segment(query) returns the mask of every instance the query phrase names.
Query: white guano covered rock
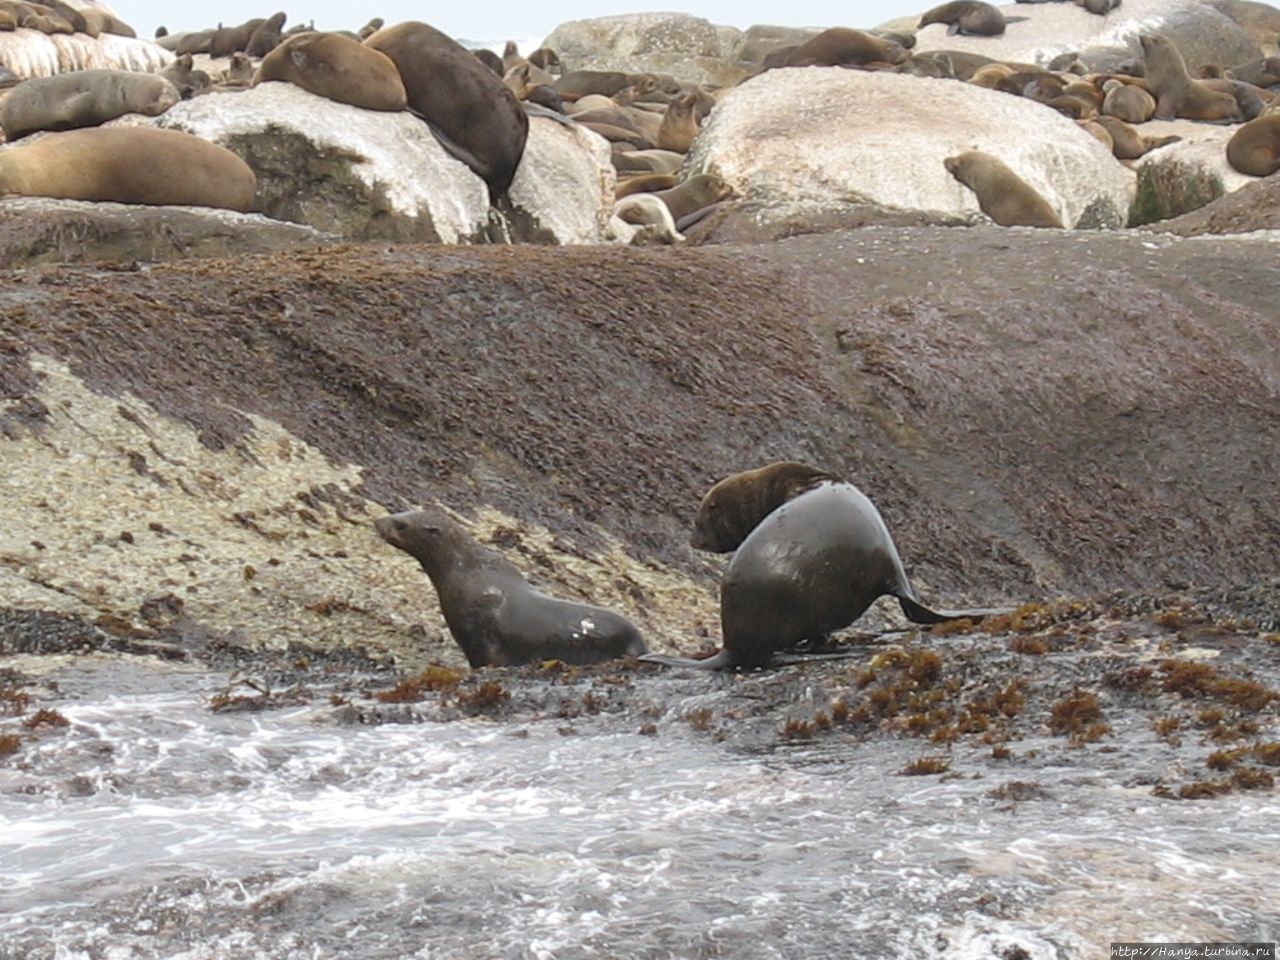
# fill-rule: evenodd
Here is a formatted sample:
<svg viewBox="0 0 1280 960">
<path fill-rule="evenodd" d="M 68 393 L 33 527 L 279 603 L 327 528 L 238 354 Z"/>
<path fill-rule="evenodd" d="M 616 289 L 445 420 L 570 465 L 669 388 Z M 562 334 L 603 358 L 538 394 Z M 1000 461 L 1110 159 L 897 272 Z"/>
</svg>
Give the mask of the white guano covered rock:
<svg viewBox="0 0 1280 960">
<path fill-rule="evenodd" d="M 66 34 L 46 35 L 37 30 L 23 28 L 8 32 L 0 32 L 0 62 L 22 79 L 53 76 L 60 73 L 88 69 L 116 69 L 150 72 L 161 70 L 173 61 L 174 55 L 150 40 L 131 38 L 105 33 L 96 38 L 83 34 Z"/>
<path fill-rule="evenodd" d="M 1008 18 L 1021 18 L 1008 23 L 1005 33 L 998 37 L 948 35 L 946 25 L 932 24 L 917 31 L 915 53 L 941 49 L 965 51 L 1000 60 L 1045 64 L 1060 54 L 1090 47 L 1128 47 L 1140 56 L 1137 35 L 1150 32 L 1164 33 L 1175 43 L 1192 69 L 1204 63 L 1236 64 L 1261 56 L 1258 46 L 1242 28 L 1212 8 L 1195 0 L 1124 0 L 1120 7 L 1105 16 L 1094 15 L 1072 3 L 1025 3 L 999 6 Z"/>
<path fill-rule="evenodd" d="M 509 192 L 512 239 L 563 244 L 594 244 L 607 240 L 616 179 L 608 141 L 585 127 L 545 117 L 530 117 L 529 134 L 524 154 Z"/>
<path fill-rule="evenodd" d="M 257 209 L 273 218 L 302 223 L 349 238 L 457 242 L 481 238 L 488 223 L 489 204 L 486 184 L 462 163 L 447 154 L 420 119 L 411 114 L 370 111 L 322 98 L 287 83 L 269 82 L 243 92 L 205 95 L 179 104 L 154 121 L 161 126 L 184 130 L 221 144 L 243 157 L 258 177 Z"/>
<path fill-rule="evenodd" d="M 668 74 L 687 82 L 729 85 L 749 75 L 750 71 L 733 59 L 742 32 L 734 28 L 715 25 L 702 18 L 676 13 L 641 13 L 571 21 L 558 25 L 543 43 L 558 53 L 565 71 L 591 69 Z"/>
<path fill-rule="evenodd" d="M 950 176 L 943 160 L 966 150 L 981 150 L 999 157 L 1047 200 L 1068 226 L 1121 226 L 1127 221 L 1135 177 L 1098 142 L 1065 116 L 1032 101 L 954 81 L 832 68 L 813 67 L 772 70 L 743 84 L 723 97 L 689 155 L 692 172 L 715 172 L 727 180 L 740 198 L 780 205 L 806 203 L 823 209 L 868 202 L 888 207 L 946 214 L 977 214 L 979 209 L 973 193 Z"/>
</svg>

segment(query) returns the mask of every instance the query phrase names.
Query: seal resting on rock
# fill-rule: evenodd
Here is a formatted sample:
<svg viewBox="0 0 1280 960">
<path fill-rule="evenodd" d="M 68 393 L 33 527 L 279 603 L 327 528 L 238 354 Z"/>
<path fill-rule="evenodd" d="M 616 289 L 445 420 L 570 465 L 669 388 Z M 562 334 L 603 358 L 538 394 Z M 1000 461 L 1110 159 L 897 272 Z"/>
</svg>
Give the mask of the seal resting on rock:
<svg viewBox="0 0 1280 960">
<path fill-rule="evenodd" d="M 1240 173 L 1253 176 L 1268 176 L 1280 169 L 1280 113 L 1266 113 L 1242 125 L 1232 136 L 1226 145 L 1226 156 L 1229 164 Z"/>
<path fill-rule="evenodd" d="M 39 196 L 66 199 L 156 205 L 192 205 L 246 211 L 252 208 L 257 180 L 248 165 L 232 151 L 188 133 L 158 128 L 125 126 L 71 131 L 46 135 L 33 143 L 0 150 L 0 195 Z"/>
<path fill-rule="evenodd" d="M 1002 226 L 1063 227 L 1061 220 L 1046 200 L 1002 161 L 992 155 L 978 151 L 968 151 L 957 156 L 946 158 L 944 162 L 947 172 L 973 191 L 983 213 Z"/>
<path fill-rule="evenodd" d="M 182 99 L 179 90 L 171 81 L 160 75 L 108 69 L 94 69 L 63 73 L 48 77 L 30 79 L 18 85 L 0 104 L 0 125 L 9 141 L 42 130 L 60 130 L 96 126 L 128 113 L 156 116 L 166 111 Z"/>
<path fill-rule="evenodd" d="M 1160 34 L 1143 34 L 1139 38 L 1143 50 L 1145 66 L 1145 79 L 1157 103 L 1154 118 L 1161 120 L 1180 118 L 1213 122 L 1239 122 L 1243 117 L 1235 96 L 1230 93 L 1215 90 L 1189 75 L 1183 57 L 1171 40 Z"/>
<path fill-rule="evenodd" d="M 881 595 L 895 596 L 908 620 L 919 623 L 934 623 L 963 618 L 979 619 L 997 610 L 945 611 L 925 607 L 914 594 L 889 531 L 876 507 L 857 487 L 802 463 L 784 462 L 721 480 L 703 499 L 694 527 L 693 544 L 708 543 L 719 551 L 736 548 L 721 582 L 722 651 L 704 661 L 649 653 L 643 659 L 668 665 L 713 669 L 766 666 L 777 652 L 790 649 L 805 640 L 816 641 L 853 623 Z"/>
<path fill-rule="evenodd" d="M 1006 27 L 1006 18 L 998 8 L 981 0 L 952 0 L 928 11 L 922 15 L 918 26 L 922 28 L 931 24 L 948 24 L 948 34 L 984 36 L 998 36 L 1004 34 Z"/>
<path fill-rule="evenodd" d="M 254 86 L 266 81 L 286 81 L 327 99 L 367 109 L 392 112 L 406 109 L 407 96 L 399 71 L 387 56 L 345 35 L 333 33 L 304 33 L 288 37 L 267 54 L 259 66 L 253 81 Z"/>
<path fill-rule="evenodd" d="M 621 615 L 600 607 L 555 599 L 534 589 L 515 566 L 500 555 L 476 542 L 460 524 L 438 509 L 424 509 L 377 518 L 375 528 L 384 541 L 416 558 L 435 587 L 446 623 L 472 667 L 508 666 L 553 659 L 572 664 L 588 664 L 645 652 L 647 648 L 637 628 Z"/>
<path fill-rule="evenodd" d="M 379 30 L 366 39 L 365 45 L 388 56 L 400 72 L 407 95 L 409 108 L 426 121 L 441 144 L 487 183 L 492 201 L 507 193 L 523 154 L 528 134 L 529 119 L 520 102 L 496 74 L 456 41 L 425 23 L 410 21 Z"/>
</svg>

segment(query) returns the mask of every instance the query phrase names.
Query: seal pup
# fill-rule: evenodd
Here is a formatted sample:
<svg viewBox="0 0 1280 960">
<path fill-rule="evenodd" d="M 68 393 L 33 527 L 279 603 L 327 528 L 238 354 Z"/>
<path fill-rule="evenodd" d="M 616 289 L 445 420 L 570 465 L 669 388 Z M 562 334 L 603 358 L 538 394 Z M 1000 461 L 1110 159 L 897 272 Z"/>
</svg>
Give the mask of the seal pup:
<svg viewBox="0 0 1280 960">
<path fill-rule="evenodd" d="M 915 595 L 887 527 L 877 508 L 856 486 L 803 463 L 787 461 L 729 477 L 714 486 L 703 499 L 694 526 L 693 545 L 708 543 L 721 552 L 736 548 L 720 584 L 722 649 L 706 661 L 648 653 L 642 660 L 701 669 L 752 668 L 766 666 L 778 652 L 794 648 L 803 641 L 817 641 L 853 623 L 879 596 L 894 595 L 907 619 L 917 623 L 937 623 L 960 618 L 977 619 L 998 612 L 994 610 L 947 611 L 928 608 Z"/>
<path fill-rule="evenodd" d="M 519 101 L 491 69 L 450 37 L 423 22 L 410 21 L 378 30 L 364 42 L 367 46 L 389 57 L 400 73 L 407 95 L 409 108 L 426 122 L 446 150 L 463 162 L 486 182 L 493 202 L 507 193 L 525 149 L 530 121 Z"/>
<path fill-rule="evenodd" d="M 1169 135 L 1161 137 L 1143 136 L 1134 126 L 1116 117 L 1103 115 L 1096 118 L 1095 122 L 1106 130 L 1112 141 L 1111 149 L 1114 157 L 1120 160 L 1131 160 L 1140 158 L 1150 151 L 1175 142 L 1179 142 L 1182 138 L 1177 135 Z"/>
<path fill-rule="evenodd" d="M 385 542 L 415 557 L 435 587 L 447 626 L 472 667 L 507 666 L 554 659 L 573 664 L 591 664 L 648 650 L 637 628 L 621 615 L 604 608 L 556 599 L 534 589 L 510 561 L 475 541 L 462 525 L 437 508 L 399 513 L 375 519 L 375 528 Z"/>
<path fill-rule="evenodd" d="M 933 8 L 922 15 L 918 24 L 920 28 L 936 23 L 948 25 L 948 34 L 983 36 L 1000 36 L 1006 31 L 1006 18 L 998 8 L 981 0 L 953 0 Z"/>
<path fill-rule="evenodd" d="M 1112 77 L 1103 82 L 1104 100 L 1100 111 L 1103 115 L 1117 118 L 1128 123 L 1144 123 L 1154 115 L 1156 108 L 1155 97 L 1139 84 L 1130 84 Z"/>
<path fill-rule="evenodd" d="M 1230 138 L 1226 147 L 1226 157 L 1231 167 L 1241 173 L 1253 176 L 1268 176 L 1280 169 L 1280 113 L 1272 112 L 1258 117 L 1242 125 Z"/>
<path fill-rule="evenodd" d="M 1189 75 L 1183 57 L 1171 40 L 1160 34 L 1142 34 L 1139 38 L 1144 54 L 1145 80 L 1157 102 L 1155 119 L 1172 120 L 1179 117 L 1187 119 L 1226 123 L 1239 122 L 1242 118 L 1240 108 L 1234 94 L 1214 90 Z"/>
<path fill-rule="evenodd" d="M 253 86 L 271 80 L 286 81 L 327 99 L 367 109 L 393 112 L 406 109 L 407 96 L 400 74 L 393 62 L 383 54 L 345 35 L 333 33 L 303 33 L 286 38 L 262 60 L 252 82 Z"/>
<path fill-rule="evenodd" d="M 944 159 L 944 164 L 948 172 L 960 182 L 972 190 L 983 213 L 1002 226 L 1063 227 L 1061 220 L 1045 199 L 997 157 L 977 150 Z"/>
<path fill-rule="evenodd" d="M 181 95 L 176 85 L 164 76 L 122 70 L 95 69 L 77 71 L 30 79 L 18 85 L 0 104 L 0 124 L 8 140 L 14 140 L 32 132 L 96 126 L 131 112 L 156 117 L 180 101 Z"/>
<path fill-rule="evenodd" d="M 206 206 L 245 212 L 252 208 L 257 180 L 248 165 L 230 150 L 186 132 L 142 126 L 123 126 L 52 133 L 31 143 L 0 150 L 0 195 L 41 196 L 65 199 L 116 202 L 130 204 Z"/>
<path fill-rule="evenodd" d="M 721 202 L 733 196 L 734 190 L 728 182 L 716 174 L 697 174 L 672 188 L 652 193 L 668 207 L 678 231 L 683 232 L 707 216 Z"/>
</svg>

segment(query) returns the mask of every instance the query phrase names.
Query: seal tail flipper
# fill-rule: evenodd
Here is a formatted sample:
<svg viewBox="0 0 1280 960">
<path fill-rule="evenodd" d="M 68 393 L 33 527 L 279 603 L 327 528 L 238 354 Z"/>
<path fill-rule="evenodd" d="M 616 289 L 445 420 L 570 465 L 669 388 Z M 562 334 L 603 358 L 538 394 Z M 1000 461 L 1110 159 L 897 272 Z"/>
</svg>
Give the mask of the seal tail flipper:
<svg viewBox="0 0 1280 960">
<path fill-rule="evenodd" d="M 661 664 L 666 666 L 683 667 L 705 670 L 731 669 L 735 664 L 733 659 L 728 650 L 723 649 L 714 655 L 705 659 L 697 659 L 653 653 L 647 653 L 638 657 L 639 661 Z"/>
<path fill-rule="evenodd" d="M 962 619 L 980 620 L 986 617 L 1014 612 L 1012 608 L 985 608 L 966 610 L 935 610 L 925 606 L 912 597 L 904 595 L 897 595 L 902 610 L 907 619 L 915 623 L 934 624 Z"/>
</svg>

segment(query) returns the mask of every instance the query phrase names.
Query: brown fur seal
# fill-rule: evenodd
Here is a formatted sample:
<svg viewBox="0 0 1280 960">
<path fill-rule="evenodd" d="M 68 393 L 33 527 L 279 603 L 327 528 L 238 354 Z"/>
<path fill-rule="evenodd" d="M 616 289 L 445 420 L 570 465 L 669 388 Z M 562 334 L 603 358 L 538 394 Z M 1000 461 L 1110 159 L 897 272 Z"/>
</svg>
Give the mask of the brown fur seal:
<svg viewBox="0 0 1280 960">
<path fill-rule="evenodd" d="M 1062 227 L 1063 223 L 1046 200 L 997 157 L 978 151 L 969 151 L 944 161 L 947 170 L 955 178 L 973 191 L 983 212 L 998 224 L 1004 226 Z"/>
<path fill-rule="evenodd" d="M 277 12 L 252 32 L 248 40 L 245 51 L 251 58 L 263 58 L 281 43 L 284 24 L 287 18 L 285 12 Z"/>
<path fill-rule="evenodd" d="M 592 94 L 610 97 L 634 82 L 636 75 L 615 71 L 579 70 L 564 74 L 554 80 L 553 87 L 567 101 L 577 100 Z"/>
<path fill-rule="evenodd" d="M 1140 85 L 1126 83 L 1118 79 L 1107 79 L 1103 84 L 1105 95 L 1100 112 L 1104 115 L 1117 118 L 1128 123 L 1144 123 L 1154 115 L 1156 108 L 1155 97 Z"/>
<path fill-rule="evenodd" d="M 1158 137 L 1144 136 L 1134 127 L 1119 118 L 1105 115 L 1097 117 L 1095 121 L 1106 130 L 1112 141 L 1112 154 L 1116 159 L 1127 160 L 1137 159 L 1154 149 L 1182 140 L 1181 136 L 1173 135 Z"/>
<path fill-rule="evenodd" d="M 481 62 L 492 70 L 498 77 L 503 77 L 505 72 L 503 68 L 503 60 L 494 52 L 486 48 L 481 48 L 473 51 L 473 53 Z"/>
<path fill-rule="evenodd" d="M 412 111 L 425 120 L 445 148 L 486 182 L 493 201 L 507 193 L 524 152 L 530 120 L 520 102 L 498 77 L 463 46 L 429 25 L 412 21 L 379 30 L 365 41 L 368 46 L 391 58 L 400 72 Z"/>
<path fill-rule="evenodd" d="M 1232 168 L 1243 174 L 1254 176 L 1268 176 L 1280 169 L 1280 113 L 1271 112 L 1263 115 L 1242 125 L 1231 137 L 1226 146 L 1226 157 Z"/>
<path fill-rule="evenodd" d="M 387 56 L 344 35 L 331 33 L 304 33 L 287 38 L 262 60 L 252 84 L 274 80 L 287 81 L 325 98 L 370 110 L 399 111 L 406 108 L 407 96 L 399 71 Z"/>
<path fill-rule="evenodd" d="M 983 36 L 998 36 L 1004 34 L 1006 27 L 1006 18 L 998 8 L 981 0 L 951 0 L 928 11 L 921 16 L 918 26 L 922 28 L 931 24 L 948 24 L 948 34 Z"/>
<path fill-rule="evenodd" d="M 1189 75 L 1183 57 L 1171 40 L 1161 34 L 1144 34 L 1139 37 L 1144 52 L 1145 78 L 1157 103 L 1155 118 L 1162 120 L 1181 118 L 1214 122 L 1238 122 L 1241 118 L 1240 109 L 1233 94 L 1213 90 Z"/>
<path fill-rule="evenodd" d="M 528 57 L 529 62 L 542 69 L 551 72 L 558 71 L 561 66 L 561 62 L 556 52 L 550 48 L 543 46 L 532 52 Z"/>
<path fill-rule="evenodd" d="M 759 486 L 729 478 L 704 498 L 695 525 L 694 543 L 710 539 L 722 550 L 737 548 L 722 578 L 720 595 L 723 650 L 704 661 L 650 654 L 642 659 L 672 665 L 712 669 L 765 667 L 777 652 L 793 648 L 804 641 L 818 641 L 852 623 L 881 595 L 895 596 L 909 621 L 933 624 L 963 617 L 978 619 L 994 610 L 949 611 L 926 608 L 914 594 L 889 531 L 876 506 L 856 487 L 801 464 L 787 463 L 748 473 L 760 478 Z M 768 512 L 753 525 L 752 520 L 763 510 Z"/>
<path fill-rule="evenodd" d="M 634 194 L 643 193 L 654 193 L 664 190 L 671 189 L 678 185 L 678 174 L 643 174 L 619 179 L 615 192 L 615 200 Z"/>
<path fill-rule="evenodd" d="M 660 149 L 687 154 L 698 134 L 700 117 L 697 107 L 698 96 L 694 90 L 681 96 L 672 99 L 660 123 L 655 146 Z"/>
<path fill-rule="evenodd" d="M 904 63 L 910 55 L 906 49 L 894 42 L 861 30 L 839 27 L 834 27 L 823 31 L 795 47 L 788 49 L 777 63 L 772 55 L 765 58 L 765 66 L 803 67 L 808 66 L 863 66 L 876 63 L 894 65 Z"/>
<path fill-rule="evenodd" d="M 32 143 L 0 151 L 0 195 L 41 196 L 68 199 L 155 205 L 191 205 L 246 211 L 252 207 L 256 186 L 255 176 L 246 163 L 229 150 L 190 134 L 166 129 L 127 126 L 70 131 L 48 135 Z"/>
<path fill-rule="evenodd" d="M 17 86 L 0 104 L 0 125 L 9 141 L 39 130 L 62 130 L 99 125 L 128 113 L 157 116 L 182 99 L 175 85 L 163 76 L 120 70 L 101 69 L 70 72 L 43 78 L 33 78 Z"/>
<path fill-rule="evenodd" d="M 589 664 L 647 651 L 638 629 L 622 616 L 605 608 L 555 599 L 534 589 L 511 562 L 475 541 L 463 527 L 439 509 L 399 513 L 377 519 L 374 526 L 385 542 L 414 556 L 433 583 L 447 625 L 472 667 L 515 665 L 553 659 L 573 664 Z"/>
<path fill-rule="evenodd" d="M 234 27 L 222 27 L 215 31 L 210 43 L 210 55 L 214 57 L 225 57 L 237 52 L 244 52 L 254 32 L 267 21 L 263 18 L 254 18 Z"/>
<path fill-rule="evenodd" d="M 357 32 L 357 36 L 362 42 L 378 30 L 384 28 L 385 22 L 382 17 L 373 17 Z"/>
<path fill-rule="evenodd" d="M 184 54 L 179 56 L 159 74 L 174 84 L 183 99 L 187 99 L 205 90 L 210 84 L 210 77 L 205 71 L 194 68 L 194 62 L 192 54 Z"/>
<path fill-rule="evenodd" d="M 683 231 L 706 216 L 717 204 L 733 195 L 733 188 L 716 174 L 697 174 L 672 189 L 659 191 L 654 194 L 667 205 L 679 231 Z"/>
</svg>

